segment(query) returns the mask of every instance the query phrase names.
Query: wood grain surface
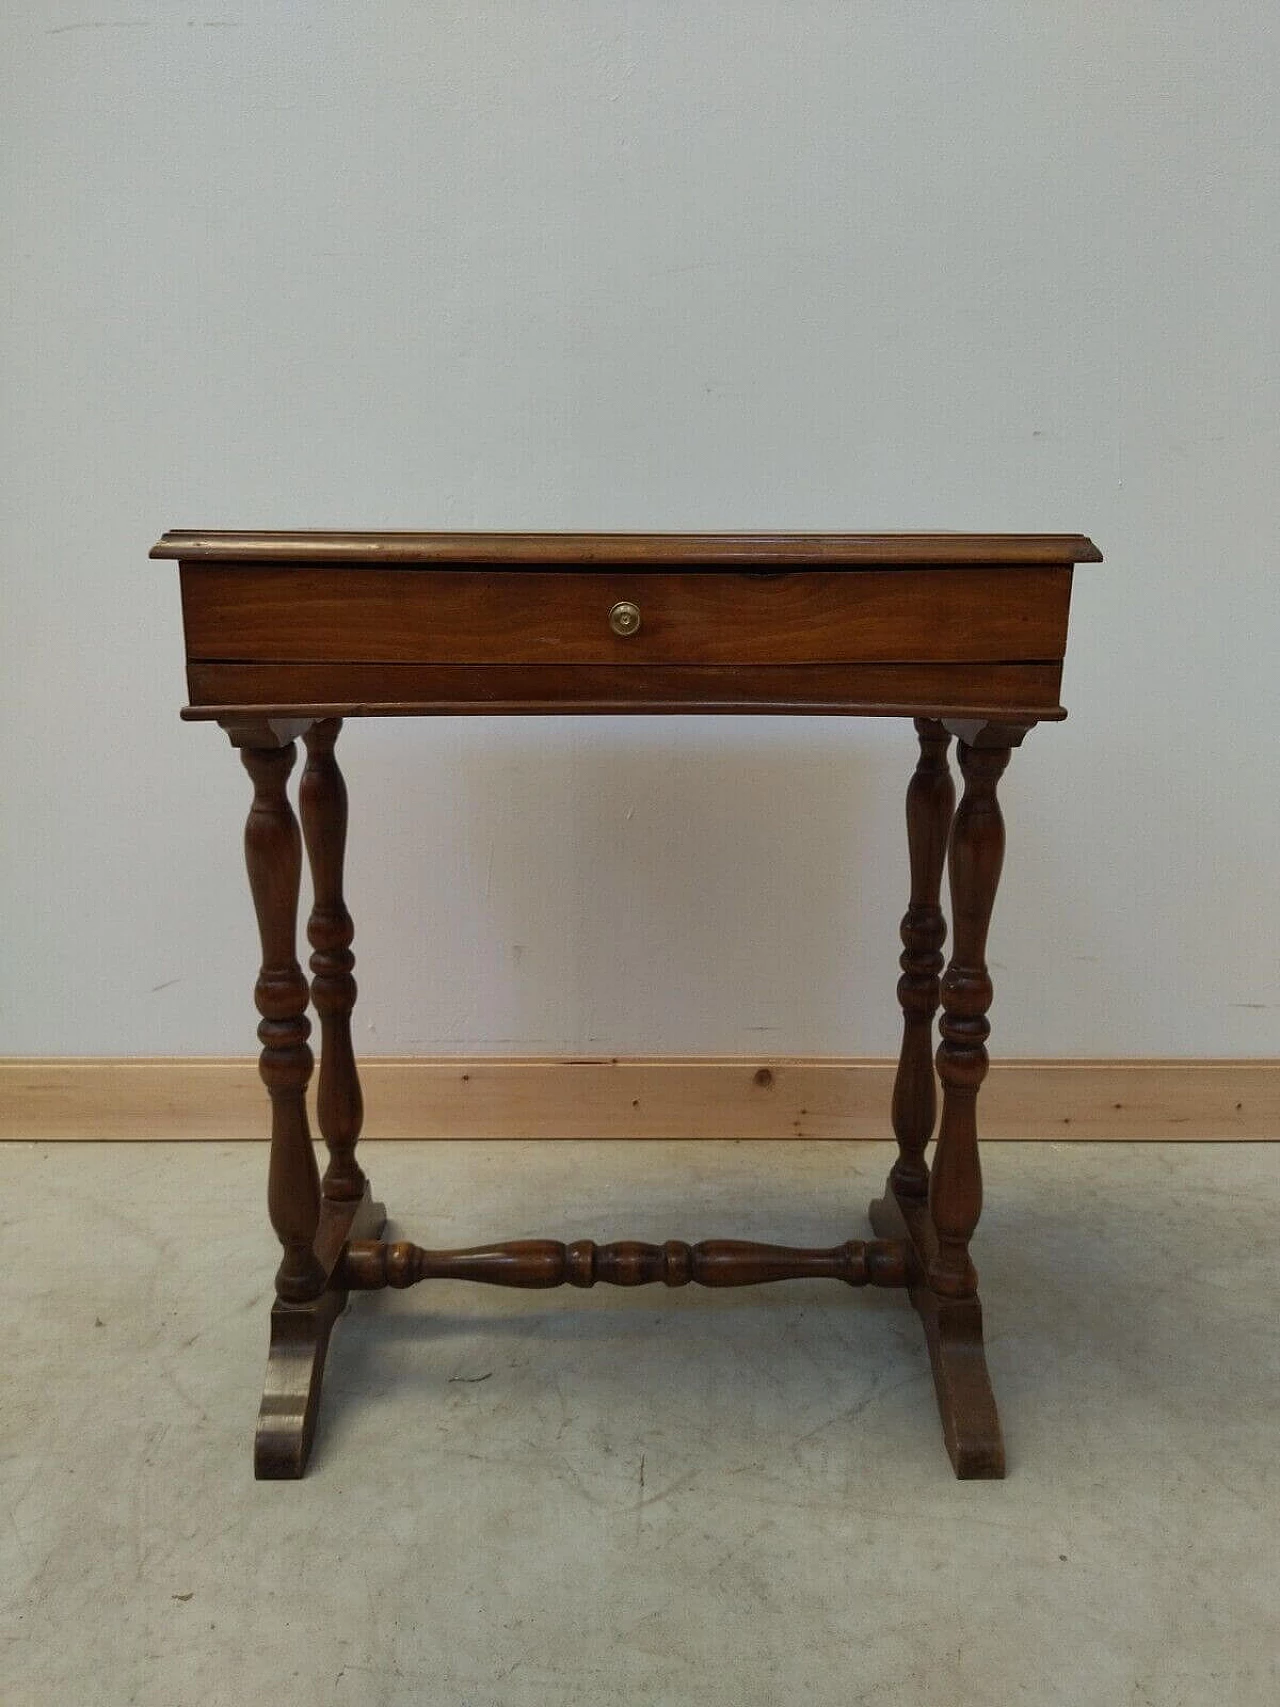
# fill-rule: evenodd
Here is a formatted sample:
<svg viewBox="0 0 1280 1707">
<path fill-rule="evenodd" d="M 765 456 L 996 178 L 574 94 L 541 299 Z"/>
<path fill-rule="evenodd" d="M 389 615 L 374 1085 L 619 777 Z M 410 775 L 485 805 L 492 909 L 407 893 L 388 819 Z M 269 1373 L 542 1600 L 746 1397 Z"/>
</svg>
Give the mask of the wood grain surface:
<svg viewBox="0 0 1280 1707">
<path fill-rule="evenodd" d="M 772 576 L 646 572 L 570 573 L 281 567 L 182 566 L 181 573 L 187 653 L 190 660 L 403 663 L 671 663 L 1038 662 L 1059 660 L 1064 654 L 1072 571 L 1060 568 L 803 571 Z M 622 600 L 636 603 L 642 616 L 639 632 L 621 637 L 610 628 L 610 609 Z"/>
<path fill-rule="evenodd" d="M 1066 716 L 1059 702 L 1062 664 L 718 665 L 653 665 L 639 671 L 624 665 L 461 665 L 249 663 L 195 661 L 187 667 L 190 704 L 181 714 L 188 720 L 219 718 L 250 706 L 261 716 L 351 717 L 368 715 L 686 712 L 1002 717 L 1025 712 L 1047 722 Z"/>
<path fill-rule="evenodd" d="M 895 1063 L 889 1059 L 728 1057 L 680 1058 L 367 1057 L 360 1066 L 367 1107 L 365 1139 L 807 1139 L 888 1141 Z M 983 1092 L 983 1139 L 1114 1141 L 1280 1141 L 1280 1062 L 1272 1060 L 1093 1060 L 995 1060 Z M 246 1058 L 19 1058 L 0 1061 L 0 1138 L 12 1140 L 261 1140 L 268 1134 L 256 1061 Z"/>
<path fill-rule="evenodd" d="M 1068 564 L 1103 560 L 1096 546 L 1083 535 L 938 532 L 844 533 L 506 533 L 169 530 L 151 551 L 151 558 L 190 561 L 375 562 L 413 564 L 450 563 L 489 566 L 525 564 L 781 565 L 950 564 Z"/>
</svg>

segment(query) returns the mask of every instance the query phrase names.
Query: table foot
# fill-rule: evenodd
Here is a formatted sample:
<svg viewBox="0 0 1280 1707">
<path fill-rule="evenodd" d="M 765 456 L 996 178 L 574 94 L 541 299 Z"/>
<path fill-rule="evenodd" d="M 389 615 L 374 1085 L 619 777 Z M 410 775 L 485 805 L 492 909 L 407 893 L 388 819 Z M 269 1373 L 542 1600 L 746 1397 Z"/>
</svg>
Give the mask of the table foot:
<svg viewBox="0 0 1280 1707">
<path fill-rule="evenodd" d="M 385 1206 L 372 1201 L 367 1184 L 362 1197 L 355 1202 L 322 1201 L 314 1253 L 326 1277 L 326 1287 L 315 1299 L 301 1303 L 275 1302 L 271 1312 L 268 1363 L 255 1440 L 254 1467 L 256 1479 L 295 1479 L 303 1476 L 312 1446 L 326 1355 L 333 1325 L 346 1306 L 349 1293 L 341 1281 L 340 1261 L 349 1238 L 377 1239 L 386 1225 Z"/>
<path fill-rule="evenodd" d="M 943 1298 L 934 1293 L 924 1279 L 938 1244 L 926 1204 L 898 1197 L 890 1186 L 883 1197 L 873 1202 L 869 1212 L 873 1228 L 882 1239 L 905 1239 L 910 1249 L 908 1294 L 924 1326 L 946 1447 L 958 1479 L 999 1479 L 1005 1476 L 1005 1453 L 1000 1423 L 985 1356 L 981 1304 L 976 1295 L 960 1299 Z"/>
</svg>

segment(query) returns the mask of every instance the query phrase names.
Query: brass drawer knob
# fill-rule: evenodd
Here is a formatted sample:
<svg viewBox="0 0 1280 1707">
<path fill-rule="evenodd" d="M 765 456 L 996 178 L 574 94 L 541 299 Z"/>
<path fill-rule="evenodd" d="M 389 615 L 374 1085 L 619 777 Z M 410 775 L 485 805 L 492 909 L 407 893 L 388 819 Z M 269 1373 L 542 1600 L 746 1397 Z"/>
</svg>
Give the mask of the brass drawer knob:
<svg viewBox="0 0 1280 1707">
<path fill-rule="evenodd" d="M 614 633 L 623 637 L 631 636 L 638 632 L 641 626 L 641 615 L 638 605 L 628 600 L 623 600 L 614 604 L 609 612 L 609 624 Z"/>
</svg>

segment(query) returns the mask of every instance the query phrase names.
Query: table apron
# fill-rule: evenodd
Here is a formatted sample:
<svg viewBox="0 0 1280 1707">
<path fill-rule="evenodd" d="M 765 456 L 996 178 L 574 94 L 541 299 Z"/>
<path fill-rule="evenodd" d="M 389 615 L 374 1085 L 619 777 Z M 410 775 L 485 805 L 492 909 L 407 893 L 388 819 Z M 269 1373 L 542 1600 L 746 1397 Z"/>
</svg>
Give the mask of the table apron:
<svg viewBox="0 0 1280 1707">
<path fill-rule="evenodd" d="M 206 564 L 181 566 L 187 661 L 400 664 L 805 664 L 1044 663 L 1064 656 L 1072 572 L 1069 567 L 979 567 L 790 572 L 786 573 L 522 572 Z M 610 613 L 622 603 L 639 611 L 631 632 L 617 632 Z"/>
<path fill-rule="evenodd" d="M 1059 702 L 1061 664 L 956 664 L 688 666 L 670 665 L 398 665 L 346 663 L 193 663 L 187 667 L 191 703 L 182 715 L 189 720 L 205 720 L 240 712 L 277 716 L 363 716 L 585 712 L 687 712 L 908 715 L 1057 720 L 1066 715 Z"/>
</svg>

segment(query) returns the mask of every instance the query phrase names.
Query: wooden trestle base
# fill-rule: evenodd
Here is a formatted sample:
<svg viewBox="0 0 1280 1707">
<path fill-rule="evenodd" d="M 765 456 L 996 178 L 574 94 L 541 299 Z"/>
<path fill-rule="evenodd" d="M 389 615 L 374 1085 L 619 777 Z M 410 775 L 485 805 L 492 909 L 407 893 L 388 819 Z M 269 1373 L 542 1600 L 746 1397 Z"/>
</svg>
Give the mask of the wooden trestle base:
<svg viewBox="0 0 1280 1707">
<path fill-rule="evenodd" d="M 372 1201 L 367 1183 L 362 1196 L 352 1201 L 323 1200 L 314 1250 L 327 1284 L 313 1300 L 294 1304 L 277 1298 L 271 1310 L 268 1362 L 255 1439 L 254 1468 L 258 1480 L 297 1479 L 304 1475 L 313 1442 L 326 1356 L 333 1325 L 346 1308 L 348 1291 L 342 1280 L 342 1267 L 349 1238 L 376 1239 L 386 1226 L 385 1206 Z"/>
<path fill-rule="evenodd" d="M 899 1197 L 891 1183 L 869 1211 L 878 1240 L 852 1240 L 831 1248 L 796 1248 L 733 1240 L 648 1243 L 527 1240 L 459 1250 L 429 1250 L 404 1241 L 384 1242 L 385 1208 L 373 1202 L 367 1183 L 362 1198 L 347 1203 L 323 1199 L 315 1251 L 325 1288 L 310 1302 L 275 1301 L 272 1311 L 268 1368 L 256 1435 L 255 1472 L 258 1479 L 297 1479 L 306 1469 L 313 1441 L 327 1348 L 334 1323 L 346 1308 L 349 1292 L 404 1288 L 431 1279 L 465 1280 L 516 1288 L 592 1287 L 597 1284 L 733 1287 L 804 1278 L 831 1278 L 852 1286 L 905 1287 L 924 1324 L 947 1448 L 959 1479 L 1003 1477 L 1004 1450 L 983 1348 L 981 1308 L 977 1298 L 947 1299 L 934 1294 L 925 1279 L 937 1243 L 925 1202 Z"/>
<path fill-rule="evenodd" d="M 907 1293 L 923 1323 L 946 1447 L 958 1479 L 1003 1479 L 1006 1468 L 1004 1442 L 985 1355 L 981 1302 L 977 1295 L 956 1299 L 940 1297 L 924 1280 L 938 1247 L 926 1200 L 899 1196 L 890 1180 L 883 1197 L 870 1204 L 870 1217 L 874 1230 L 884 1239 L 905 1238 L 909 1246 Z"/>
</svg>

